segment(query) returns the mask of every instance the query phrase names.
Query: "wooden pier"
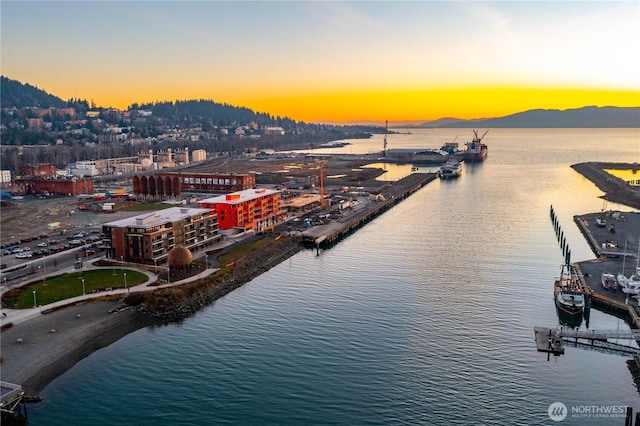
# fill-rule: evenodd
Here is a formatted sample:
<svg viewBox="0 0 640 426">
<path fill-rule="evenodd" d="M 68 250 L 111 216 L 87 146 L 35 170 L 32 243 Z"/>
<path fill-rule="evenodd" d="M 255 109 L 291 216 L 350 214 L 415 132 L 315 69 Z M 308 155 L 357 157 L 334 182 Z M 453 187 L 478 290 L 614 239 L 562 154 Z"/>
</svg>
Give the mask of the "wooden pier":
<svg viewBox="0 0 640 426">
<path fill-rule="evenodd" d="M 371 201 L 368 205 L 349 216 L 344 218 L 341 222 L 335 222 L 328 224 L 314 227 L 305 231 L 301 234 L 301 243 L 308 247 L 314 247 L 319 250 L 329 248 L 345 237 L 351 234 L 378 216 L 406 198 L 438 177 L 435 173 L 413 173 L 389 185 L 381 194 L 384 199 L 379 201 Z"/>
<path fill-rule="evenodd" d="M 25 419 L 27 418 L 27 412 L 24 393 L 22 386 L 4 381 L 0 381 L 0 412 L 3 420 L 20 418 Z"/>
<path fill-rule="evenodd" d="M 608 352 L 614 352 L 619 354 L 632 355 L 640 355 L 640 350 L 637 346 L 627 345 L 617 342 L 619 340 L 628 340 L 637 342 L 640 338 L 640 330 L 579 330 L 560 328 L 534 327 L 535 338 L 538 351 L 559 355 L 564 353 L 564 345 L 569 344 L 580 347 L 595 348 Z"/>
</svg>

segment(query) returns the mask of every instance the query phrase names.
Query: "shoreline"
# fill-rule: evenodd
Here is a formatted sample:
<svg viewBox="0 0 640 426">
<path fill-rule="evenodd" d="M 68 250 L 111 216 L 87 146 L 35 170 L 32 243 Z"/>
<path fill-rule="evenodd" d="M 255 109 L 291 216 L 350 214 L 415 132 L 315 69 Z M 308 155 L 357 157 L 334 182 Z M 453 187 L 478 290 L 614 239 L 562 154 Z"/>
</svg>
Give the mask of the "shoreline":
<svg viewBox="0 0 640 426">
<path fill-rule="evenodd" d="M 113 343 L 132 332 L 153 324 L 152 319 L 130 309 L 112 313 L 113 309 L 120 303 L 116 301 L 90 301 L 56 310 L 12 326 L 1 332 L 2 360 L 2 380 L 22 385 L 26 395 L 36 396 L 52 381 L 63 374 L 80 361 L 94 352 Z"/>
<path fill-rule="evenodd" d="M 218 299 L 245 284 L 304 249 L 300 244 L 290 244 L 287 249 L 263 262 L 254 261 L 251 266 L 238 273 L 233 273 L 226 281 L 206 289 L 197 297 L 173 306 L 169 310 L 161 312 L 145 309 L 139 306 L 133 306 L 123 310 L 115 310 L 122 305 L 119 301 L 109 301 L 93 300 L 63 307 L 9 327 L 0 332 L 2 353 L 1 380 L 22 385 L 25 395 L 37 397 L 47 385 L 97 350 L 109 346 L 130 333 L 149 326 L 178 322 L 192 316 Z"/>
</svg>

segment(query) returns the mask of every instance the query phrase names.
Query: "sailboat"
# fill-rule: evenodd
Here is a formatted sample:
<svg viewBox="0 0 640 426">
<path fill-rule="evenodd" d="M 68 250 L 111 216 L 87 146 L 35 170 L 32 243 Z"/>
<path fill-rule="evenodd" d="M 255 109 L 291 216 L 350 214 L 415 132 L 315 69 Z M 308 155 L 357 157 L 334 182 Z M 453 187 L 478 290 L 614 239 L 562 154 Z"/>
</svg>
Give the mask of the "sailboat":
<svg viewBox="0 0 640 426">
<path fill-rule="evenodd" d="M 616 278 L 618 283 L 622 290 L 626 294 L 640 294 L 640 240 L 639 242 L 636 266 L 636 271 L 630 277 L 626 277 L 625 273 L 626 271 L 626 241 L 625 244 L 625 254 L 623 258 L 623 268 L 622 272 L 618 273 Z"/>
</svg>

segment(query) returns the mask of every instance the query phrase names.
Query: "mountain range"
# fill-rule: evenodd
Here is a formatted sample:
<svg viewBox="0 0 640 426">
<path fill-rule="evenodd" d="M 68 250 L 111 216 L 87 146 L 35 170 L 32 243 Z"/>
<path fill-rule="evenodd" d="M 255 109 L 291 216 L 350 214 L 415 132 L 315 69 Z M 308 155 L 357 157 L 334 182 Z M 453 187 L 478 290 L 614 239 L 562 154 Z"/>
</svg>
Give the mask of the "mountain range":
<svg viewBox="0 0 640 426">
<path fill-rule="evenodd" d="M 640 127 L 640 107 L 587 106 L 580 108 L 563 110 L 551 109 L 535 109 L 500 117 L 469 120 L 449 117 L 431 121 L 419 122 L 397 122 L 389 123 L 390 127 L 455 128 L 469 128 L 473 127 L 494 128 L 633 128 Z M 0 83 L 0 99 L 2 108 L 16 107 L 20 108 L 37 106 L 44 107 L 56 106 L 61 107 L 68 103 L 36 87 L 2 76 Z M 356 124 L 366 124 L 360 121 Z M 371 122 L 367 124 L 382 124 Z"/>
</svg>

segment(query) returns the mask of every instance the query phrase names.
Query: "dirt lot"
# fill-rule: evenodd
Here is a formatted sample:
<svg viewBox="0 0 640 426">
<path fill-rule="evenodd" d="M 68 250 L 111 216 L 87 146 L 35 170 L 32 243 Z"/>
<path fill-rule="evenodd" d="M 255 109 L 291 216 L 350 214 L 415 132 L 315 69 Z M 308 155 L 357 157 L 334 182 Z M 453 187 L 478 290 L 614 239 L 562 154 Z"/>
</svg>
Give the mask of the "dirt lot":
<svg viewBox="0 0 640 426">
<path fill-rule="evenodd" d="M 3 200 L 1 205 L 0 242 L 4 244 L 24 238 L 32 238 L 45 234 L 51 236 L 60 235 L 61 230 L 71 231 L 75 229 L 89 229 L 101 227 L 102 223 L 137 214 L 130 212 L 120 212 L 109 214 L 98 212 L 82 211 L 78 210 L 75 198 L 67 197 L 44 199 L 25 197 L 25 200 L 13 201 Z M 60 229 L 49 229 L 48 224 L 60 221 Z"/>
</svg>

